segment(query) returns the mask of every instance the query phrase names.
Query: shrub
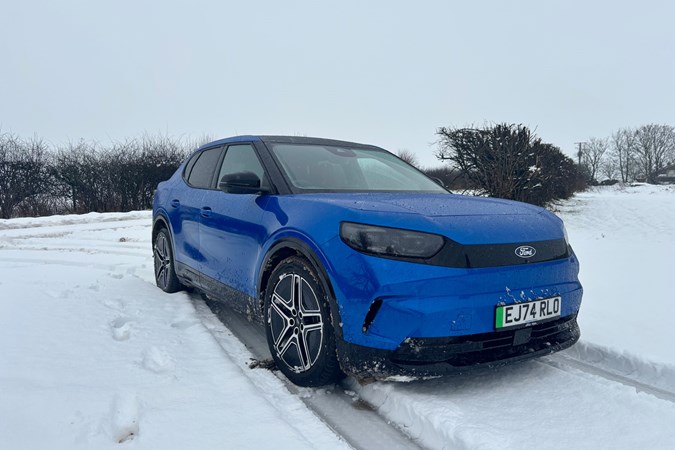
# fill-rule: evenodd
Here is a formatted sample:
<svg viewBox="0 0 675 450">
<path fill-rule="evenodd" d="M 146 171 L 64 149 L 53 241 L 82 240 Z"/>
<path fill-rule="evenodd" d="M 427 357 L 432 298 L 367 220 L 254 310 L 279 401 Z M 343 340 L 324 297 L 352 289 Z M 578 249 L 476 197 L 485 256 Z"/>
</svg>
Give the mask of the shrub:
<svg viewBox="0 0 675 450">
<path fill-rule="evenodd" d="M 544 143 L 525 126 L 512 124 L 498 124 L 493 126 L 481 128 L 441 128 L 436 132 L 440 139 L 437 157 L 442 160 L 449 160 L 455 168 L 463 173 L 470 182 L 489 196 L 522 201 L 542 206 L 551 200 L 568 198 L 576 191 L 582 189 L 584 185 L 583 179 L 574 161 L 551 144 Z"/>
</svg>

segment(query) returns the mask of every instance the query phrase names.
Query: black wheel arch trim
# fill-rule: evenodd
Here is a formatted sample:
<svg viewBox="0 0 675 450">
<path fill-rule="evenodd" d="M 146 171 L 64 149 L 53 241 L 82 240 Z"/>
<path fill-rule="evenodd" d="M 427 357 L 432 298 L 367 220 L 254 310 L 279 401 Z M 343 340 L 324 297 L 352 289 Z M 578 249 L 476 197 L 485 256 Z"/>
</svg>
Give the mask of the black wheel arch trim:
<svg viewBox="0 0 675 450">
<path fill-rule="evenodd" d="M 152 245 L 154 245 L 154 240 L 158 231 L 158 227 L 157 226 L 158 222 L 162 222 L 165 228 L 169 231 L 172 245 L 173 248 L 173 231 L 171 227 L 170 221 L 162 211 L 159 211 L 153 219 L 152 234 Z M 172 248 L 172 251 L 176 250 Z"/>
<path fill-rule="evenodd" d="M 266 278 L 270 276 L 274 269 L 274 265 L 269 265 L 276 255 L 285 250 L 290 250 L 308 260 L 314 270 L 317 274 L 326 292 L 329 303 L 335 336 L 341 340 L 343 335 L 341 324 L 341 317 L 334 290 L 332 284 L 324 266 L 312 248 L 305 242 L 297 238 L 292 237 L 288 237 L 279 240 L 272 245 L 263 258 L 257 281 L 257 291 L 259 299 L 263 299 L 265 288 L 263 284 Z"/>
<path fill-rule="evenodd" d="M 174 264 L 178 262 L 176 259 L 176 255 L 174 237 L 174 233 L 172 228 L 171 223 L 165 212 L 160 210 L 153 219 L 152 232 L 152 239 L 151 244 L 154 248 L 154 242 L 160 227 L 158 227 L 158 223 L 162 223 L 164 228 L 168 230 L 170 240 L 171 250 L 173 256 Z M 181 278 L 179 274 L 179 279 Z"/>
</svg>

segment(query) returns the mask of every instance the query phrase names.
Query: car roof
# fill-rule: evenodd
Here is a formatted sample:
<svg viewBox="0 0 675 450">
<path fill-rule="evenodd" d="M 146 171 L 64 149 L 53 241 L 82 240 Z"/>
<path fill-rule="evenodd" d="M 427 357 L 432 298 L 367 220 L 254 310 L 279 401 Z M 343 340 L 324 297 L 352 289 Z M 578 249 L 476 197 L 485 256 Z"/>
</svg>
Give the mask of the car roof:
<svg viewBox="0 0 675 450">
<path fill-rule="evenodd" d="M 347 141 L 321 138 L 300 136 L 286 136 L 264 135 L 243 135 L 239 136 L 235 136 L 213 141 L 201 146 L 200 149 L 203 148 L 233 143 L 244 142 L 261 141 L 267 143 L 309 144 L 320 145 L 328 145 L 346 147 L 353 147 L 377 149 L 380 150 L 380 148 L 376 146 Z"/>
</svg>

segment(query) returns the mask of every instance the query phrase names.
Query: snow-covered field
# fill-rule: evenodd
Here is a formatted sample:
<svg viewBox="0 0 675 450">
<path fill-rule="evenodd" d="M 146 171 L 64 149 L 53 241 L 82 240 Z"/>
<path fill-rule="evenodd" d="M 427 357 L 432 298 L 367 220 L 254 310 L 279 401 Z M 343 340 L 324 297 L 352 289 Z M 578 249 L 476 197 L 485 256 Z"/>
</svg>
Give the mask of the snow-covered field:
<svg viewBox="0 0 675 450">
<path fill-rule="evenodd" d="M 566 352 L 493 372 L 409 383 L 377 382 L 362 385 L 351 379 L 334 388 L 290 390 L 278 374 L 262 369 L 248 369 L 251 353 L 193 293 L 164 294 L 153 285 L 149 212 L 0 220 L 0 449 L 138 448 L 157 449 L 268 448 L 348 448 L 353 439 L 340 437 L 307 406 L 306 396 L 320 400 L 338 389 L 354 399 L 354 414 L 367 403 L 410 436 L 400 447 L 419 445 L 432 448 L 669 448 L 675 440 L 675 329 L 672 318 L 675 241 L 675 187 L 640 186 L 603 188 L 584 193 L 560 205 L 558 213 L 565 219 L 572 243 L 581 261 L 585 294 L 580 315 L 582 341 Z"/>
<path fill-rule="evenodd" d="M 585 289 L 584 300 L 579 318 L 584 342 L 595 344 L 595 350 L 605 349 L 615 356 L 625 355 L 629 360 L 675 370 L 675 331 L 673 306 L 675 301 L 675 186 L 644 186 L 601 188 L 581 194 L 564 204 L 558 212 L 565 221 L 572 244 L 579 256 L 582 265 L 580 277 Z M 675 375 L 670 380 L 670 389 L 675 392 Z"/>
</svg>

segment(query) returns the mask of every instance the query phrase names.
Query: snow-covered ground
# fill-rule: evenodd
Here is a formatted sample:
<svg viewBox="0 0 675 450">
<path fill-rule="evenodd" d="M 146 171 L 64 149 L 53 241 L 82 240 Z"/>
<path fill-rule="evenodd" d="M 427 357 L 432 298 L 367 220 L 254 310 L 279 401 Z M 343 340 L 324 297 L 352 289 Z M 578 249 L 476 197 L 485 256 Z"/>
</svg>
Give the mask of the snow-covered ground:
<svg viewBox="0 0 675 450">
<path fill-rule="evenodd" d="M 579 318 L 584 340 L 620 354 L 626 353 L 630 358 L 675 366 L 675 330 L 674 324 L 675 285 L 675 186 L 641 186 L 599 188 L 578 195 L 573 199 L 564 203 L 558 212 L 565 221 L 571 242 L 581 261 L 580 277 L 585 290 L 584 300 Z"/>
<path fill-rule="evenodd" d="M 153 286 L 149 212 L 0 220 L 0 448 L 40 449 L 125 447 L 154 449 L 213 448 L 340 448 L 349 446 L 308 408 L 302 397 L 324 397 L 327 389 L 305 389 L 293 395 L 278 375 L 263 369 L 249 369 L 250 351 L 211 315 L 198 296 L 182 293 L 166 295 Z M 377 411 L 413 437 L 415 443 L 432 448 L 671 448 L 675 438 L 675 333 L 671 317 L 673 268 L 671 262 L 675 253 L 675 187 L 636 186 L 603 188 L 584 193 L 559 206 L 559 214 L 565 219 L 573 246 L 581 261 L 585 294 L 580 315 L 582 341 L 567 352 L 488 373 L 406 383 L 394 382 L 359 383 L 351 379 L 336 388 L 372 405 Z"/>
<path fill-rule="evenodd" d="M 269 371 L 248 369 L 249 353 L 232 335 L 226 351 L 201 322 L 187 294 L 165 295 L 154 286 L 149 232 L 150 212 L 111 214 L 0 221 L 0 449 L 98 449 L 118 447 L 120 443 L 135 448 L 159 449 L 274 448 L 349 448 L 346 444 L 319 420 Z"/>
</svg>

